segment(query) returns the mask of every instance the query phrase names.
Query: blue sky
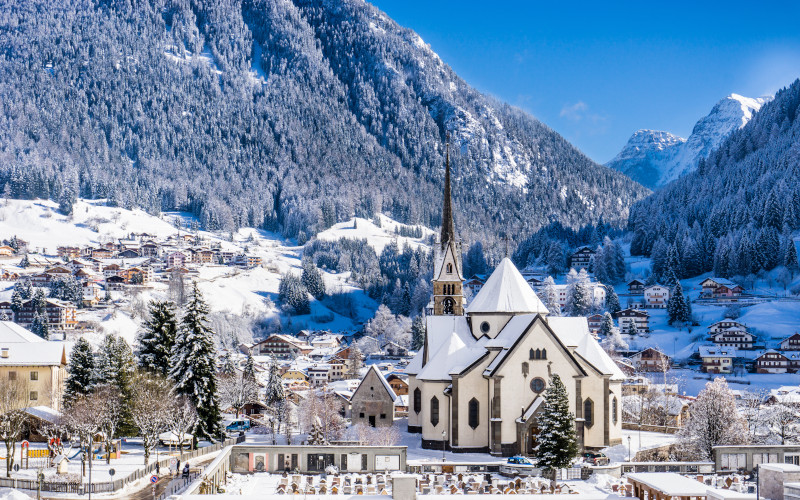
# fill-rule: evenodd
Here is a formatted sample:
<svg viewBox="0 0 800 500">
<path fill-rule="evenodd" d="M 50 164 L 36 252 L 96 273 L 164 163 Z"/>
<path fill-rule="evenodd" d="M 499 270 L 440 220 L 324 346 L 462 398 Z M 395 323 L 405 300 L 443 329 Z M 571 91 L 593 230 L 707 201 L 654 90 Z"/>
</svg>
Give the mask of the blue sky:
<svg viewBox="0 0 800 500">
<path fill-rule="evenodd" d="M 410 0 L 375 0 L 371 2 L 400 24 L 416 31 L 461 77 L 478 90 L 525 109 L 571 141 L 594 160 L 604 164 L 616 154 L 635 130 L 644 128 L 665 130 L 687 138 L 695 122 L 708 113 L 718 100 L 734 92 L 750 97 L 772 94 L 800 76 L 800 2 L 561 2 L 505 1 L 501 2 Z"/>
</svg>

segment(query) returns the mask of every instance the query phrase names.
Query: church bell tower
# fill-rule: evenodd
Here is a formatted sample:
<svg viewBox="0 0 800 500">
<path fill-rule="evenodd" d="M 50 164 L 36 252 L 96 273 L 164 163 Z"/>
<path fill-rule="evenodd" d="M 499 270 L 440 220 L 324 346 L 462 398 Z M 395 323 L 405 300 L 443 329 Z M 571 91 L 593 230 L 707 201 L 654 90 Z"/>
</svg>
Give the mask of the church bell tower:
<svg viewBox="0 0 800 500">
<path fill-rule="evenodd" d="M 449 133 L 448 136 L 446 150 L 446 163 L 441 232 L 436 241 L 433 280 L 433 315 L 464 315 L 464 299 L 462 290 L 463 284 L 461 242 L 456 237 L 453 218 L 451 195 L 449 151 Z"/>
</svg>

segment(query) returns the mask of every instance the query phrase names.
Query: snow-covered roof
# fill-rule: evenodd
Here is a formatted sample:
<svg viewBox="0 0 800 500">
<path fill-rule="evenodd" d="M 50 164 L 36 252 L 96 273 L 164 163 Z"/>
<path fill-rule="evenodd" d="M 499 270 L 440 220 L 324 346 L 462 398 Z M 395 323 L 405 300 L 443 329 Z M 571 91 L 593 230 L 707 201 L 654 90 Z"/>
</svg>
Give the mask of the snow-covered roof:
<svg viewBox="0 0 800 500">
<path fill-rule="evenodd" d="M 688 478 L 676 473 L 664 472 L 666 473 L 646 472 L 640 473 L 631 473 L 627 475 L 627 478 L 657 490 L 669 497 L 675 496 L 686 497 L 690 496 L 705 497 L 710 487 L 694 479 Z"/>
<path fill-rule="evenodd" d="M 446 340 L 433 355 L 425 366 L 417 375 L 418 380 L 446 381 L 451 379 L 451 375 L 460 373 L 486 353 L 486 349 L 476 343 L 472 337 L 464 338 L 458 332 L 454 331 L 449 334 Z"/>
<path fill-rule="evenodd" d="M 72 342 L 54 341 L 43 341 L 45 342 L 28 343 L 2 344 L 4 349 L 8 347 L 8 357 L 4 357 L 0 356 L 0 366 L 54 366 L 65 364 L 67 360 L 73 344 Z"/>
<path fill-rule="evenodd" d="M 380 381 L 385 389 L 388 393 L 393 402 L 397 400 L 397 396 L 392 388 L 386 380 L 376 365 L 371 365 L 359 384 L 359 386 L 354 393 L 358 391 L 363 383 L 366 379 L 370 371 L 374 371 Z"/>
<path fill-rule="evenodd" d="M 11 321 L 0 321 L 0 344 L 17 343 L 24 343 L 45 342 L 45 340 L 19 325 Z"/>
<path fill-rule="evenodd" d="M 548 314 L 547 309 L 508 257 L 504 258 L 466 309 L 466 313 L 489 313 L 493 312 L 516 313 L 533 313 Z"/>
<path fill-rule="evenodd" d="M 710 277 L 702 281 L 701 284 L 707 281 L 711 281 L 717 284 L 718 285 L 722 285 L 728 287 L 734 287 L 739 286 L 738 284 L 730 280 L 723 278 L 714 277 Z"/>
<path fill-rule="evenodd" d="M 47 406 L 35 406 L 33 407 L 29 407 L 24 410 L 26 413 L 42 421 L 53 423 L 57 422 L 60 417 L 61 417 L 61 413 Z"/>
<path fill-rule="evenodd" d="M 575 347 L 575 352 L 602 374 L 611 375 L 613 379 L 624 379 L 625 375 L 609 355 L 605 352 L 597 341 L 590 333 L 588 329 L 588 323 L 584 317 L 548 317 L 547 322 L 550 327 L 567 347 Z"/>
<path fill-rule="evenodd" d="M 735 347 L 725 347 L 704 345 L 700 345 L 698 348 L 700 357 L 702 358 L 711 357 L 736 357 L 737 352 Z"/>
</svg>

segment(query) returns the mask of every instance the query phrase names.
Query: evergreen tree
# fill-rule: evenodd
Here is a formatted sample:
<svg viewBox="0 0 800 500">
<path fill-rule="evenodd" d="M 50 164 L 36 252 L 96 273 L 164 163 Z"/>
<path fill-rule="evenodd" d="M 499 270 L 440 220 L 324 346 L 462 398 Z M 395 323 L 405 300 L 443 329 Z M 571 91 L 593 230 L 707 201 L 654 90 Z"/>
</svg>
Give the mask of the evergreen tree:
<svg viewBox="0 0 800 500">
<path fill-rule="evenodd" d="M 411 344 L 411 350 L 418 350 L 423 349 L 426 332 L 426 324 L 425 317 L 421 314 L 413 318 L 411 333 L 412 337 Z"/>
<path fill-rule="evenodd" d="M 26 253 L 21 260 L 19 264 L 19 267 L 24 269 L 30 266 L 28 256 Z"/>
<path fill-rule="evenodd" d="M 613 329 L 615 328 L 612 316 L 609 312 L 605 312 L 603 316 L 600 331 L 600 335 L 605 338 L 611 335 Z"/>
<path fill-rule="evenodd" d="M 792 277 L 800 268 L 800 264 L 798 264 L 798 258 L 796 248 L 793 239 L 789 238 L 788 243 L 787 241 L 786 249 L 783 260 L 783 264 L 792 273 Z"/>
<path fill-rule="evenodd" d="M 308 438 L 308 445 L 316 445 L 320 446 L 329 444 L 325 437 L 324 431 L 319 417 L 315 417 Z"/>
<path fill-rule="evenodd" d="M 303 269 L 301 279 L 302 283 L 310 294 L 319 300 L 323 298 L 325 294 L 325 284 L 321 273 L 312 260 L 308 258 L 303 259 L 302 268 Z"/>
<path fill-rule="evenodd" d="M 258 383 L 254 364 L 254 360 L 251 354 L 248 354 L 246 359 L 242 377 L 244 381 L 245 380 L 251 382 L 257 386 Z"/>
<path fill-rule="evenodd" d="M 37 288 L 33 296 L 33 301 L 34 301 L 33 305 L 36 312 L 40 314 L 44 314 L 46 310 L 46 297 L 43 288 Z"/>
<path fill-rule="evenodd" d="M 269 375 L 267 383 L 265 400 L 268 406 L 273 407 L 281 403 L 286 399 L 281 376 L 278 372 L 277 362 L 273 361 L 270 366 Z"/>
<path fill-rule="evenodd" d="M 621 309 L 619 298 L 612 286 L 606 286 L 606 303 L 605 303 L 607 311 L 613 314 L 619 312 Z"/>
<path fill-rule="evenodd" d="M 465 277 L 469 277 L 486 273 L 488 266 L 485 257 L 482 243 L 479 241 L 475 241 L 470 247 L 463 261 L 463 265 Z"/>
<path fill-rule="evenodd" d="M 669 323 L 670 325 L 677 321 L 684 322 L 687 315 L 687 308 L 681 284 L 678 282 L 674 287 L 667 302 L 667 310 L 669 318 Z"/>
<path fill-rule="evenodd" d="M 550 383 L 546 391 L 542 409 L 537 418 L 539 430 L 535 452 L 535 466 L 545 469 L 557 469 L 569 467 L 579 451 L 574 424 L 574 416 L 570 411 L 569 397 L 566 388 L 558 375 L 554 373 L 550 379 Z"/>
<path fill-rule="evenodd" d="M 308 296 L 308 291 L 300 279 L 288 272 L 281 276 L 279 287 L 279 300 L 285 309 L 297 315 L 310 314 L 310 304 Z"/>
<path fill-rule="evenodd" d="M 34 291 L 31 280 L 28 278 L 24 278 L 20 284 L 18 281 L 19 287 L 19 291 L 23 300 L 30 300 L 34 296 Z M 15 290 L 18 288 L 15 284 Z"/>
<path fill-rule="evenodd" d="M 171 356 L 177 333 L 177 323 L 174 304 L 168 301 L 150 301 L 148 318 L 144 323 L 137 340 L 138 348 L 138 363 L 141 368 L 164 376 L 168 376 L 171 360 Z"/>
<path fill-rule="evenodd" d="M 67 367 L 67 377 L 65 381 L 65 389 L 63 398 L 64 406 L 69 407 L 70 403 L 79 397 L 86 396 L 92 391 L 94 384 L 94 356 L 91 346 L 87 340 L 81 336 L 76 342 L 71 351 L 69 361 Z"/>
<path fill-rule="evenodd" d="M 236 368 L 234 363 L 230 352 L 226 351 L 222 357 L 221 363 L 219 368 L 219 372 L 226 375 L 234 375 L 236 372 Z"/>
<path fill-rule="evenodd" d="M 44 339 L 47 340 L 49 339 L 49 327 L 46 316 L 41 314 L 38 311 L 34 313 L 32 321 L 29 328 L 31 332 Z"/>
<path fill-rule="evenodd" d="M 542 298 L 545 305 L 551 316 L 561 316 L 561 310 L 555 285 L 554 280 L 550 275 L 543 281 L 543 296 Z"/>
<path fill-rule="evenodd" d="M 636 324 L 634 320 L 630 320 L 629 322 L 628 320 L 626 327 L 625 332 L 627 335 L 634 336 L 638 335 L 638 330 L 636 326 Z"/>
<path fill-rule="evenodd" d="M 131 413 L 132 409 L 131 403 L 133 394 L 133 387 L 136 363 L 132 350 L 124 338 L 110 334 L 104 337 L 98 352 L 95 369 L 95 385 L 107 385 L 113 387 L 120 399 L 120 432 L 124 435 L 135 431 Z"/>
<path fill-rule="evenodd" d="M 196 283 L 194 283 L 192 294 L 180 323 L 171 360 L 170 376 L 175 383 L 175 388 L 178 394 L 186 396 L 195 405 L 199 418 L 194 431 L 197 438 L 214 439 L 222 435 L 219 403 L 217 397 L 217 385 L 213 333 L 207 323 L 208 308 L 199 291 Z"/>
<path fill-rule="evenodd" d="M 592 294 L 588 284 L 580 282 L 574 284 L 570 298 L 569 307 L 571 314 L 578 316 L 583 316 L 589 313 L 592 308 Z"/>
<path fill-rule="evenodd" d="M 16 316 L 23 307 L 23 301 L 22 296 L 20 290 L 15 289 L 12 295 L 11 308 L 16 318 Z"/>
</svg>

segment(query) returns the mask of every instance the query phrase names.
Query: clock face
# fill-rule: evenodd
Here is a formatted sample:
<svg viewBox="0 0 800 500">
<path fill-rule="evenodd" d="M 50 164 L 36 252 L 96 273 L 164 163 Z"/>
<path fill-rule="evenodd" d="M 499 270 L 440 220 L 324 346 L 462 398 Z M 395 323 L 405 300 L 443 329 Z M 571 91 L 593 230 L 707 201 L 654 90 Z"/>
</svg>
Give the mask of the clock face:
<svg viewBox="0 0 800 500">
<path fill-rule="evenodd" d="M 540 378 L 536 378 L 532 379 L 530 383 L 531 390 L 537 393 L 541 393 L 545 388 L 545 384 L 546 386 L 544 379 Z"/>
</svg>

